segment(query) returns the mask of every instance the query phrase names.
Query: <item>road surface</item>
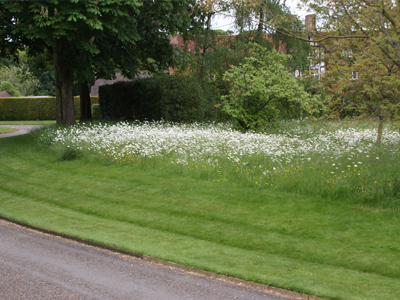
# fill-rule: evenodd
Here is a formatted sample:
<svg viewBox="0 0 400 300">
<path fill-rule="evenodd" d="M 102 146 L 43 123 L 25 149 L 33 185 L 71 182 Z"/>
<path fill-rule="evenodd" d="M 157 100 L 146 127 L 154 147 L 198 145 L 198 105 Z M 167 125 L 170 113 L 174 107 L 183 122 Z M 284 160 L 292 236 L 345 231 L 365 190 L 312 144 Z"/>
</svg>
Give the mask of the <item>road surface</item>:
<svg viewBox="0 0 400 300">
<path fill-rule="evenodd" d="M 182 299 L 195 300 L 221 299 L 226 300 L 234 299 L 253 300 L 280 300 L 297 299 L 268 293 L 260 289 L 237 285 L 220 279 L 201 276 L 173 267 L 87 245 L 74 241 L 29 229 L 7 221 L 0 219 L 0 299 L 4 300 L 57 299 L 103 299 L 178 300 Z"/>
<path fill-rule="evenodd" d="M 20 135 L 26 134 L 30 131 L 39 127 L 44 126 L 42 125 L 4 125 L 0 124 L 0 127 L 14 128 L 19 130 L 17 131 L 6 133 L 0 134 L 0 138 L 10 137 Z"/>
</svg>

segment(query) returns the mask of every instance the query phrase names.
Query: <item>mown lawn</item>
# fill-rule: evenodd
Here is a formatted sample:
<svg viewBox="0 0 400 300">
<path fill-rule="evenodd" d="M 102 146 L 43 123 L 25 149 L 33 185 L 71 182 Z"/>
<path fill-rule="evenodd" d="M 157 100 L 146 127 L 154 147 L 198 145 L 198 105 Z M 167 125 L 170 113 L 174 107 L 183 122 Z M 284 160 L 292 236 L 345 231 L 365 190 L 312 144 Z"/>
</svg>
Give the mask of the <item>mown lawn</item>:
<svg viewBox="0 0 400 300">
<path fill-rule="evenodd" d="M 0 121 L 0 124 L 3 125 L 43 125 L 56 124 L 56 121 L 54 120 L 39 120 L 41 121 L 36 120 L 32 120 L 30 121 Z"/>
<path fill-rule="evenodd" d="M 15 131 L 17 131 L 17 129 L 5 127 L 0 127 L 0 134 L 3 133 L 7 133 Z"/>
<path fill-rule="evenodd" d="M 390 207 L 381 207 L 353 201 L 340 201 L 327 197 L 304 195 L 271 189 L 260 189 L 248 184 L 242 185 L 232 180 L 217 180 L 198 175 L 192 176 L 178 168 L 151 164 L 151 160 L 144 160 L 138 164 L 127 161 L 105 161 L 88 155 L 66 156 L 65 149 L 60 150 L 54 146 L 38 144 L 37 134 L 10 138 L 0 139 L 0 215 L 18 221 L 137 253 L 144 254 L 196 268 L 332 299 L 395 299 L 399 296 L 400 276 L 400 226 L 398 210 Z"/>
</svg>

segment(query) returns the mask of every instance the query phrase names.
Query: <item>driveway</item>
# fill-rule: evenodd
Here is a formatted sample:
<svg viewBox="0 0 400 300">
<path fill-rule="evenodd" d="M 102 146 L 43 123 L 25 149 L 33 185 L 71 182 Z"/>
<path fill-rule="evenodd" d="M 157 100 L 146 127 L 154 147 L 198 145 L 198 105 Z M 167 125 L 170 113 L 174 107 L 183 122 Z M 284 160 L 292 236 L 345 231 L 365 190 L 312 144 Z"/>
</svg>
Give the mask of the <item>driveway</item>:
<svg viewBox="0 0 400 300">
<path fill-rule="evenodd" d="M 0 125 L 0 127 L 14 128 L 18 130 L 13 132 L 0 134 L 0 138 L 8 137 L 26 134 L 27 133 L 32 130 L 46 125 Z"/>
<path fill-rule="evenodd" d="M 210 299 L 221 300 L 239 299 L 246 300 L 287 300 L 300 298 L 278 295 L 279 290 L 275 290 L 275 294 L 269 293 L 261 288 L 250 287 L 245 284 L 235 284 L 226 279 L 196 274 L 195 270 L 189 271 L 170 264 L 157 263 L 153 261 L 117 253 L 23 227 L 19 225 L 0 219 L 0 300 L 20 299 L 24 300 L 37 299 L 45 300 L 50 299 L 108 299 L 175 300 L 185 299 L 196 300 L 206 300 Z M 309 299 L 304 296 L 299 299 Z"/>
</svg>

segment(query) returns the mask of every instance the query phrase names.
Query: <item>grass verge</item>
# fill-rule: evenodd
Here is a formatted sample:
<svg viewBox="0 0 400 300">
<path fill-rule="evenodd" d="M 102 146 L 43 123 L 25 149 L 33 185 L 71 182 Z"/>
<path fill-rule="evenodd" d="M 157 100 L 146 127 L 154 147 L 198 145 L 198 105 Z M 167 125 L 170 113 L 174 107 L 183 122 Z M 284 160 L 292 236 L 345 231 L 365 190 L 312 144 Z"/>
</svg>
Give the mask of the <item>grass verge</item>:
<svg viewBox="0 0 400 300">
<path fill-rule="evenodd" d="M 7 133 L 17 131 L 17 129 L 4 127 L 0 127 L 0 134 L 5 133 Z"/>
<path fill-rule="evenodd" d="M 399 214 L 389 209 L 378 209 L 349 202 L 336 202 L 326 198 L 299 195 L 271 190 L 264 190 L 240 186 L 227 182 L 215 182 L 202 178 L 193 178 L 166 169 L 160 170 L 147 165 L 138 168 L 128 164 L 104 163 L 84 157 L 75 157 L 69 160 L 38 147 L 29 135 L 0 140 L 0 215 L 29 224 L 137 253 L 144 254 L 196 268 L 333 299 L 397 299 L 400 274 L 400 229 Z"/>
<path fill-rule="evenodd" d="M 0 125 L 45 125 L 56 124 L 56 121 L 54 120 L 42 120 L 40 121 L 36 120 L 33 120 L 29 121 L 0 121 Z"/>
</svg>

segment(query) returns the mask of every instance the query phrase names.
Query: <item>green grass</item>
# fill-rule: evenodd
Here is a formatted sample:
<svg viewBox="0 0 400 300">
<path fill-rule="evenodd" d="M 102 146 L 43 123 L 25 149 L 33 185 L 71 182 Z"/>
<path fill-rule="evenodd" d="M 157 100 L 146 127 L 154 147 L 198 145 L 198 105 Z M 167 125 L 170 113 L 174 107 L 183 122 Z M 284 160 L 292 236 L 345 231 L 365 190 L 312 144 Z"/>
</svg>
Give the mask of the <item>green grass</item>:
<svg viewBox="0 0 400 300">
<path fill-rule="evenodd" d="M 56 124 L 56 121 L 54 120 L 47 120 L 39 121 L 35 120 L 29 121 L 1 121 L 0 119 L 0 125 L 43 125 Z"/>
<path fill-rule="evenodd" d="M 400 282 L 400 225 L 398 212 L 390 209 L 380 209 L 350 202 L 340 202 L 318 196 L 301 196 L 280 191 L 247 187 L 226 181 L 215 182 L 206 178 L 189 176 L 185 173 L 144 164 L 140 166 L 127 163 L 104 163 L 86 156 L 67 159 L 63 154 L 59 155 L 49 148 L 43 149 L 29 136 L 0 139 L 0 215 L 29 224 L 137 253 L 145 254 L 192 267 L 306 293 L 334 299 L 394 299 L 398 297 Z"/>
<path fill-rule="evenodd" d="M 4 127 L 0 127 L 0 134 L 3 133 L 7 133 L 17 131 L 17 129 Z"/>
</svg>

